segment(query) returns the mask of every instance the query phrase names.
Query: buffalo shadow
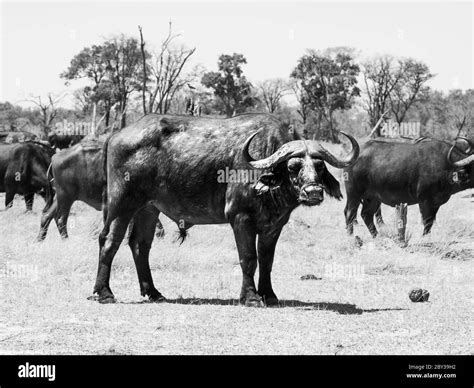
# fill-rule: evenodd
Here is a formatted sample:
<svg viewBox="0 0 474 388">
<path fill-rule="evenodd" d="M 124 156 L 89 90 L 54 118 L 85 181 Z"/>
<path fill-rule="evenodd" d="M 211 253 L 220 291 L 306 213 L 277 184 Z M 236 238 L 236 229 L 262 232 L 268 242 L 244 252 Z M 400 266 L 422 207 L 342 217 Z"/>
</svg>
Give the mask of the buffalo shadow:
<svg viewBox="0 0 474 388">
<path fill-rule="evenodd" d="M 402 311 L 407 309 L 401 308 L 386 308 L 364 309 L 360 308 L 353 304 L 325 302 L 304 302 L 297 300 L 280 300 L 278 306 L 267 307 L 270 308 L 295 308 L 299 310 L 304 310 L 313 311 L 315 310 L 330 311 L 345 315 L 359 315 L 365 313 L 373 313 L 387 311 Z M 175 299 L 166 299 L 163 303 L 191 305 L 209 305 L 232 306 L 241 306 L 238 299 L 201 298 L 177 298 Z M 152 303 L 148 301 L 137 302 L 140 303 Z"/>
</svg>

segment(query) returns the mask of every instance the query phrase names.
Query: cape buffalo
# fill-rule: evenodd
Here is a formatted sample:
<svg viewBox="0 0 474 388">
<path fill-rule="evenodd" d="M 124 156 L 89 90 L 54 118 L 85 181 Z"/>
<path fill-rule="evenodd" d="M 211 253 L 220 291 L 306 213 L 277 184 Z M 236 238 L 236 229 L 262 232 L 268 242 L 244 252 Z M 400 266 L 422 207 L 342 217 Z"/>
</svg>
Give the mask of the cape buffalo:
<svg viewBox="0 0 474 388">
<path fill-rule="evenodd" d="M 474 171 L 473 167 L 474 155 L 470 155 L 471 147 L 466 151 L 462 151 L 457 147 L 446 142 L 427 138 L 423 138 L 412 143 L 389 141 L 379 139 L 369 141 L 361 146 L 361 152 L 358 161 L 352 166 L 344 170 L 347 199 L 345 214 L 347 230 L 349 234 L 353 234 L 353 221 L 360 203 L 362 202 L 362 210 L 361 215 L 373 238 L 378 234 L 373 221 L 374 212 L 379 208 L 381 203 L 391 206 L 395 206 L 404 203 L 409 205 L 418 204 L 421 212 L 424 228 L 423 234 L 429 233 L 435 220 L 439 207 L 448 201 L 451 195 L 457 192 L 474 187 Z"/>
<path fill-rule="evenodd" d="M 15 194 L 23 195 L 25 200 L 27 211 L 32 210 L 35 192 L 42 195 L 48 205 L 52 200 L 52 194 L 46 174 L 51 158 L 53 150 L 49 147 L 37 142 L 27 141 L 27 142 L 12 144 L 0 144 L 0 192 L 5 192 L 5 207 L 8 208 L 12 206 Z"/>
<path fill-rule="evenodd" d="M 0 132 L 0 143 L 8 143 L 6 144 L 17 143 L 22 142 L 30 140 L 36 140 L 38 139 L 37 135 L 34 134 L 26 131 L 7 131 L 5 132 Z"/>
<path fill-rule="evenodd" d="M 102 210 L 102 196 L 104 187 L 103 160 L 103 142 L 95 139 L 86 139 L 72 147 L 61 151 L 53 155 L 51 165 L 48 171 L 48 179 L 52 184 L 55 194 L 54 199 L 51 204 L 43 213 L 41 220 L 40 230 L 37 240 L 42 242 L 46 237 L 49 225 L 54 217 L 62 238 L 68 238 L 67 222 L 71 207 L 75 201 L 82 201 L 97 210 Z M 165 233 L 161 224 L 158 220 L 156 236 L 160 237 Z"/>
<path fill-rule="evenodd" d="M 425 137 L 421 137 L 417 139 L 410 138 L 404 137 L 397 138 L 379 137 L 371 137 L 369 136 L 362 139 L 358 139 L 359 144 L 363 149 L 363 145 L 369 141 L 374 140 L 378 140 L 390 143 L 390 142 L 398 144 L 402 143 L 415 144 L 427 138 Z M 381 206 L 379 205 L 374 214 L 377 225 L 381 226 L 385 224 L 382 215 L 381 210 Z M 352 224 L 358 224 L 357 217 L 355 217 Z"/>
<path fill-rule="evenodd" d="M 348 167 L 356 161 L 359 151 L 358 143 L 351 135 L 343 134 L 352 142 L 352 150 L 345 158 L 337 158 L 315 141 L 305 141 L 288 125 L 269 114 L 248 114 L 226 119 L 150 114 L 112 136 L 104 147 L 107 188 L 104 227 L 99 238 L 100 251 L 97 278 L 94 290 L 101 303 L 115 302 L 109 283 L 112 261 L 123 238 L 129 221 L 133 218 L 134 223 L 129 242 L 137 270 L 141 293 L 152 301 L 160 301 L 165 299 L 154 286 L 149 265 L 149 253 L 157 216 L 162 212 L 177 223 L 184 239 L 187 229 L 196 224 L 230 224 L 234 233 L 243 275 L 240 302 L 248 306 L 263 306 L 262 300 L 268 305 L 276 305 L 278 301 L 271 284 L 271 272 L 276 244 L 283 226 L 287 223 L 292 211 L 301 204 L 308 206 L 320 205 L 323 200 L 323 192 L 338 199 L 342 197 L 338 181 L 326 170 L 325 161 L 337 168 Z M 258 261 L 259 265 L 258 293 L 253 280 Z M 231 176 L 238 179 L 222 179 L 229 171 Z"/>
<path fill-rule="evenodd" d="M 80 142 L 86 135 L 84 134 L 60 134 L 53 131 L 48 134 L 48 141 L 54 149 L 64 149 L 72 146 Z"/>
</svg>

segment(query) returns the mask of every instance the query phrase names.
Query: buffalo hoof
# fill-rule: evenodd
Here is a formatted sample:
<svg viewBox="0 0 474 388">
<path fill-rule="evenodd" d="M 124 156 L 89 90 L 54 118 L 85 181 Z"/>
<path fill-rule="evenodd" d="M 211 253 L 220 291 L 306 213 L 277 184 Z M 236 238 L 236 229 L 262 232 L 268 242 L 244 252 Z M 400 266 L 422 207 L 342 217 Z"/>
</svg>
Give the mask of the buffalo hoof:
<svg viewBox="0 0 474 388">
<path fill-rule="evenodd" d="M 270 307 L 278 306 L 279 305 L 279 301 L 272 289 L 270 292 L 262 292 L 264 291 L 259 292 L 259 295 L 262 299 L 265 305 L 265 306 Z"/>
<path fill-rule="evenodd" d="M 265 307 L 265 306 L 262 300 L 258 299 L 247 299 L 245 302 L 245 307 Z"/>
<path fill-rule="evenodd" d="M 240 300 L 241 304 L 242 304 L 246 307 L 265 307 L 262 298 L 258 295 L 254 293 L 250 293 L 245 296 L 246 297 L 241 297 Z"/>
<path fill-rule="evenodd" d="M 278 307 L 279 305 L 279 301 L 277 297 L 275 296 L 273 297 L 265 297 L 263 298 L 264 302 L 267 307 Z"/>
<path fill-rule="evenodd" d="M 115 300 L 114 296 L 106 296 L 102 297 L 99 297 L 98 299 L 99 303 L 104 304 L 111 304 L 116 303 L 116 298 Z"/>
<path fill-rule="evenodd" d="M 97 288 L 94 289 L 94 297 L 96 293 L 97 295 L 97 299 L 92 299 L 92 297 L 89 299 L 96 300 L 100 303 L 103 304 L 117 303 L 116 302 L 115 298 L 112 292 L 108 286 L 103 286 L 105 287 L 100 288 L 100 290 Z"/>
<path fill-rule="evenodd" d="M 166 298 L 160 293 L 156 294 L 158 295 L 150 295 L 149 297 L 149 301 L 154 303 L 158 303 L 165 302 L 166 300 Z"/>
</svg>

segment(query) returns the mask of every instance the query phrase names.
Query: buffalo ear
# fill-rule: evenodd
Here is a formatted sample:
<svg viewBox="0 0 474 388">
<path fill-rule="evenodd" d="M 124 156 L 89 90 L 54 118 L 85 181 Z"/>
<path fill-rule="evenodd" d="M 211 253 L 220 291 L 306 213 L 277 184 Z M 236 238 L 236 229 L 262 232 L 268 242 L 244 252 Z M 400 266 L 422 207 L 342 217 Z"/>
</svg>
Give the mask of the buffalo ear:
<svg viewBox="0 0 474 388">
<path fill-rule="evenodd" d="M 322 177 L 322 179 L 324 188 L 328 195 L 337 199 L 340 200 L 342 199 L 342 194 L 340 189 L 340 185 L 339 183 L 329 171 L 328 171 L 326 167 Z"/>
<path fill-rule="evenodd" d="M 281 182 L 274 173 L 265 173 L 260 176 L 254 185 L 255 190 L 257 191 L 257 195 L 259 195 L 263 194 L 280 186 Z"/>
</svg>

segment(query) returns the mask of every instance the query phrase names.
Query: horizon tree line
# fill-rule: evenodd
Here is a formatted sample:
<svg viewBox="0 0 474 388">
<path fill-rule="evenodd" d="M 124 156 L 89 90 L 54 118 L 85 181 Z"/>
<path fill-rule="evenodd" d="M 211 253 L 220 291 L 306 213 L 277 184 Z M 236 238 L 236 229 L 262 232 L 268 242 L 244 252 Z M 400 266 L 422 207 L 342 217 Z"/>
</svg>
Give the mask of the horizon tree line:
<svg viewBox="0 0 474 388">
<path fill-rule="evenodd" d="M 147 44 L 142 27 L 138 26 L 139 38 L 123 35 L 113 36 L 98 44 L 84 48 L 72 58 L 69 67 L 60 75 L 68 86 L 73 80 L 86 79 L 90 84 L 74 91 L 75 115 L 91 116 L 96 121 L 95 113 L 103 117 L 104 126 L 108 131 L 114 124 L 116 129 L 126 127 L 128 114 L 169 113 L 184 113 L 185 99 L 192 98 L 200 104 L 203 114 L 222 115 L 228 117 L 247 112 L 266 111 L 293 122 L 308 137 L 338 142 L 337 132 L 342 128 L 349 128 L 361 135 L 374 125 L 385 111 L 399 124 L 406 120 L 419 120 L 427 135 L 447 138 L 470 132 L 474 123 L 474 90 L 453 90 L 447 94 L 430 88 L 425 84 L 435 76 L 426 64 L 412 58 L 398 58 L 388 55 L 377 55 L 359 62 L 354 49 L 346 47 L 335 47 L 322 50 L 308 50 L 298 60 L 288 78 L 270 78 L 252 85 L 243 72 L 248 60 L 240 53 L 219 55 L 216 71 L 207 71 L 200 66 L 186 70 L 197 48 L 189 48 L 180 42 L 180 35 L 174 33 L 170 21 L 167 33 L 157 50 Z M 46 133 L 51 130 L 52 122 L 58 117 L 58 104 L 60 99 L 49 94 L 46 100 L 39 97 L 28 100 L 37 106 L 37 113 L 29 116 Z M 16 129 L 14 123 L 22 114 L 22 110 L 7 103 L 0 105 L 0 119 L 10 123 L 10 128 Z M 287 100 L 291 95 L 296 107 L 289 104 Z M 73 113 L 59 109 L 65 115 Z"/>
</svg>

